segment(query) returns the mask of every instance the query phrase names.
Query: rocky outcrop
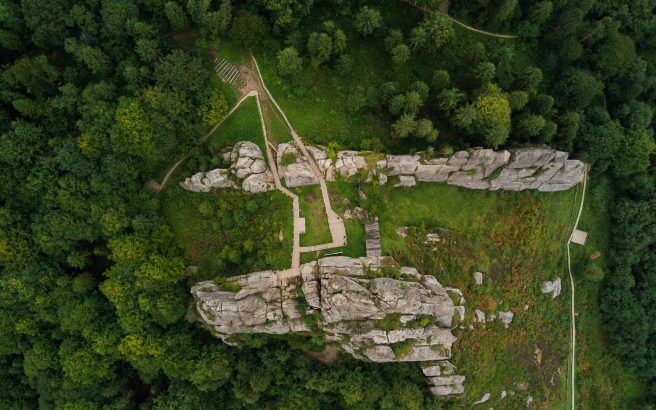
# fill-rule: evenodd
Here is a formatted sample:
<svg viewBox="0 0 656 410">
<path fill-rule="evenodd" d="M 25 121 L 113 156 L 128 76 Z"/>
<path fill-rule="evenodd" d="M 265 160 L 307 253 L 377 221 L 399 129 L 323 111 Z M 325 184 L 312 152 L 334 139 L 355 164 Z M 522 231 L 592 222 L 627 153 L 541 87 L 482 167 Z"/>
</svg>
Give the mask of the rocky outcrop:
<svg viewBox="0 0 656 410">
<path fill-rule="evenodd" d="M 335 181 L 338 176 L 348 181 L 371 183 L 375 177 L 380 185 L 387 183 L 389 177 L 396 177 L 400 180 L 394 187 L 413 187 L 417 182 L 443 182 L 471 189 L 504 190 L 519 191 L 529 189 L 535 189 L 545 192 L 567 190 L 581 181 L 585 174 L 586 164 L 577 160 L 568 160 L 568 153 L 546 148 L 523 148 L 512 151 L 494 151 L 490 149 L 475 148 L 456 152 L 448 157 L 426 159 L 420 155 L 386 155 L 372 152 L 338 151 L 333 159 L 329 158 L 325 147 L 307 145 L 307 149 L 326 181 Z M 249 140 L 236 143 L 232 151 L 224 153 L 224 160 L 232 162 L 230 172 L 241 179 L 253 177 L 242 187 L 250 192 L 260 192 L 275 189 L 269 175 L 252 177 L 267 172 L 261 149 Z M 318 180 L 307 158 L 301 154 L 294 142 L 279 144 L 276 159 L 279 175 L 289 188 L 318 184 Z M 204 173 L 196 174 L 181 184 L 185 189 L 197 192 L 207 192 L 210 188 L 237 187 L 224 178 L 226 169 L 209 171 L 222 175 L 217 178 L 206 178 Z M 293 153 L 296 158 L 296 162 L 284 166 L 280 164 L 284 153 Z"/>
<path fill-rule="evenodd" d="M 259 193 L 277 189 L 276 188 L 275 182 L 271 171 L 267 170 L 265 172 L 254 174 L 249 175 L 242 183 L 242 187 L 245 191 L 253 193 Z"/>
<path fill-rule="evenodd" d="M 481 285 L 483 284 L 483 276 L 482 272 L 475 272 L 474 275 L 474 280 L 476 284 L 480 286 Z"/>
<path fill-rule="evenodd" d="M 552 297 L 552 299 L 554 299 L 560 294 L 561 290 L 561 278 L 557 276 L 556 280 L 552 281 L 547 281 L 543 282 L 541 290 L 543 294 L 551 293 Z"/>
<path fill-rule="evenodd" d="M 536 189 L 547 192 L 565 190 L 570 188 L 582 180 L 585 172 L 585 164 L 577 160 L 567 160 L 568 153 L 546 148 L 524 148 L 511 151 L 497 151 L 479 148 L 459 151 L 448 157 L 425 159 L 420 155 L 388 155 L 383 159 L 378 160 L 381 154 L 352 151 L 338 151 L 334 167 L 322 147 L 307 147 L 328 180 L 332 180 L 335 171 L 343 178 L 348 179 L 362 173 L 362 169 L 366 167 L 366 178 L 361 182 L 371 182 L 376 176 L 380 185 L 387 183 L 388 177 L 397 176 L 401 181 L 394 186 L 413 186 L 416 180 L 424 182 L 443 182 L 472 189 L 507 190 L 518 191 L 528 189 Z"/>
<path fill-rule="evenodd" d="M 294 143 L 283 143 L 278 146 L 277 158 L 276 159 L 279 177 L 285 179 L 285 183 L 288 188 L 319 184 L 318 179 L 313 170 L 308 159 L 300 153 Z M 285 166 L 281 165 L 282 157 L 289 152 L 297 157 L 295 162 Z M 317 148 L 315 151 L 319 151 Z"/>
<path fill-rule="evenodd" d="M 266 164 L 261 150 L 257 145 L 250 141 L 241 141 L 236 143 L 231 153 L 230 158 L 232 163 L 231 168 L 232 173 L 241 179 L 245 178 L 249 175 L 263 173 L 266 169 Z"/>
<path fill-rule="evenodd" d="M 196 192 L 208 192 L 213 188 L 225 188 L 230 187 L 237 188 L 238 186 L 232 178 L 244 179 L 241 185 L 244 190 L 248 192 L 257 193 L 264 192 L 276 189 L 274 180 L 271 171 L 267 169 L 261 149 L 255 143 L 248 141 L 242 141 L 235 144 L 232 150 L 223 153 L 223 161 L 232 163 L 229 169 L 216 169 L 206 172 L 200 172 L 180 183 L 181 187 L 186 190 Z"/>
<path fill-rule="evenodd" d="M 202 172 L 195 174 L 191 177 L 180 183 L 181 187 L 186 190 L 194 192 L 208 192 L 213 188 L 225 188 L 230 187 L 237 188 L 237 185 L 229 179 L 230 172 L 225 169 L 214 169 L 206 173 Z"/>
<path fill-rule="evenodd" d="M 481 404 L 486 402 L 490 399 L 491 395 L 490 393 L 485 393 L 483 397 L 474 403 L 475 404 Z"/>
<path fill-rule="evenodd" d="M 432 276 L 420 275 L 415 268 L 398 266 L 390 257 L 367 257 L 355 258 L 333 256 L 302 265 L 300 277 L 280 282 L 276 272 L 266 271 L 231 278 L 224 284 L 217 284 L 211 281 L 197 283 L 190 291 L 196 298 L 197 309 L 204 321 L 213 327 L 219 337 L 229 344 L 231 335 L 242 333 L 258 333 L 281 334 L 288 332 L 309 331 L 308 319 L 313 320 L 325 339 L 339 344 L 343 350 L 358 358 L 379 362 L 408 361 L 437 361 L 422 367 L 432 384 L 431 391 L 438 395 L 462 394 L 464 377 L 454 375 L 455 367 L 446 361 L 451 355 L 451 349 L 457 339 L 450 330 L 456 308 L 464 309 L 464 305 L 456 306 L 442 285 Z M 389 316 L 398 321 L 396 326 L 379 328 L 379 321 L 387 319 L 385 323 L 389 323 Z M 297 307 L 302 294 L 307 304 L 303 314 Z M 419 326 L 415 321 L 420 316 L 431 320 Z M 390 277 L 377 277 L 382 272 L 391 272 L 397 279 Z M 320 317 L 311 314 L 315 311 L 321 311 Z"/>
</svg>

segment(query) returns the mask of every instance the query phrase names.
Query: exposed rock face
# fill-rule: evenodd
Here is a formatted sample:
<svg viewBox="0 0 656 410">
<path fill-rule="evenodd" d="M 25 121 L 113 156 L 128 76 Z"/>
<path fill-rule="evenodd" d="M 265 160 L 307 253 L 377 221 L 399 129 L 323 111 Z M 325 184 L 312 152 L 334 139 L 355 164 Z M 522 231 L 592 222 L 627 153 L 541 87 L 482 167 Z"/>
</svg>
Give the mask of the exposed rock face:
<svg viewBox="0 0 656 410">
<path fill-rule="evenodd" d="M 479 400 L 474 403 L 475 404 L 480 404 L 484 403 L 488 401 L 491 395 L 490 393 L 485 393 L 485 395 Z"/>
<path fill-rule="evenodd" d="M 251 141 L 241 141 L 236 143 L 231 154 L 230 158 L 232 162 L 231 168 L 233 173 L 240 179 L 246 178 L 249 175 L 263 173 L 266 169 L 266 163 L 264 162 L 263 155 L 259 147 Z"/>
<path fill-rule="evenodd" d="M 447 377 L 429 377 L 430 382 L 435 386 L 430 388 L 431 394 L 438 396 L 443 396 L 455 394 L 460 394 L 464 393 L 464 388 L 463 384 L 466 376 L 449 376 Z"/>
<path fill-rule="evenodd" d="M 364 157 L 360 155 L 357 151 L 341 151 L 337 153 L 337 159 L 335 163 L 335 168 L 340 174 L 343 178 L 347 178 L 356 175 L 360 169 L 365 167 L 366 162 Z"/>
<path fill-rule="evenodd" d="M 561 278 L 557 276 L 557 279 L 552 282 L 551 281 L 547 281 L 543 282 L 541 290 L 543 294 L 550 293 L 552 294 L 552 299 L 554 299 L 560 294 L 561 290 Z"/>
<path fill-rule="evenodd" d="M 399 183 L 393 186 L 398 187 L 408 187 L 416 185 L 416 181 L 414 177 L 415 176 L 410 176 L 400 175 L 399 178 Z"/>
<path fill-rule="evenodd" d="M 208 192 L 213 188 L 224 188 L 231 187 L 235 188 L 237 187 L 234 182 L 229 179 L 229 171 L 225 169 L 214 169 L 206 173 L 202 172 L 195 174 L 191 177 L 180 183 L 181 187 L 186 190 L 194 192 Z"/>
<path fill-rule="evenodd" d="M 479 286 L 483 284 L 483 274 L 480 272 L 475 272 L 474 275 L 474 279 L 476 284 L 479 285 Z"/>
<path fill-rule="evenodd" d="M 259 193 L 277 189 L 276 187 L 272 173 L 268 169 L 264 172 L 250 175 L 242 182 L 242 187 L 245 191 L 253 193 Z"/>
<path fill-rule="evenodd" d="M 529 189 L 537 189 L 544 192 L 567 190 L 581 181 L 585 175 L 586 165 L 580 161 L 567 159 L 568 153 L 546 148 L 522 148 L 511 152 L 477 148 L 456 152 L 449 157 L 425 159 L 418 155 L 389 155 L 385 157 L 376 153 L 361 153 L 357 151 L 338 151 L 334 160 L 328 157 L 326 147 L 307 145 L 307 149 L 326 181 L 336 181 L 336 174 L 343 178 L 368 183 L 377 178 L 379 184 L 384 185 L 390 176 L 398 176 L 400 181 L 396 186 L 414 186 L 416 181 L 429 182 L 443 182 L 471 189 L 508 190 L 517 191 Z M 307 158 L 303 156 L 293 142 L 279 145 L 276 159 L 280 176 L 289 188 L 318 184 L 318 180 Z M 236 143 L 232 151 L 224 154 L 224 159 L 233 162 L 229 170 L 239 178 L 246 178 L 250 175 L 257 175 L 265 172 L 266 164 L 260 148 L 249 140 Z M 221 188 L 235 185 L 221 179 L 203 179 L 207 176 L 200 172 L 182 183 L 183 188 L 197 192 L 205 192 L 210 188 Z M 245 185 L 253 192 L 274 189 L 274 185 L 270 184 L 267 177 L 259 177 Z M 288 152 L 296 154 L 296 162 L 283 167 L 280 163 L 283 155 Z"/>
<path fill-rule="evenodd" d="M 287 186 L 291 188 L 309 185 L 314 185 L 319 183 L 318 179 L 312 169 L 308 159 L 300 153 L 296 146 L 291 143 L 279 144 L 276 161 L 278 165 L 278 173 L 280 178 L 284 178 Z M 296 157 L 296 162 L 286 166 L 280 165 L 282 158 L 285 153 L 293 153 Z"/>
<path fill-rule="evenodd" d="M 567 160 L 568 153 L 545 148 L 524 148 L 513 151 L 494 151 L 490 149 L 475 148 L 464 151 L 458 151 L 449 157 L 426 160 L 419 155 L 389 155 L 383 160 L 376 161 L 375 169 L 370 170 L 365 182 L 371 182 L 374 175 L 378 176 L 379 185 L 386 184 L 388 176 L 399 176 L 403 181 L 397 186 L 412 186 L 414 179 L 425 182 L 444 182 L 472 189 L 513 190 L 538 189 L 544 192 L 566 190 L 581 181 L 585 172 L 585 164 L 576 160 Z M 355 151 L 339 151 L 334 167 L 342 177 L 347 178 L 357 174 L 366 164 L 368 156 L 374 153 L 362 155 Z M 312 146 L 312 154 L 314 158 L 326 158 L 325 151 Z M 323 168 L 329 170 L 332 165 L 326 164 Z M 329 172 L 322 169 L 328 179 Z M 381 172 L 386 169 L 387 173 Z"/>
<path fill-rule="evenodd" d="M 224 341 L 236 333 L 258 333 L 281 334 L 291 331 L 310 331 L 297 307 L 299 295 L 304 295 L 309 311 L 320 310 L 322 318 L 315 323 L 328 341 L 340 342 L 343 349 L 356 357 L 378 362 L 407 361 L 439 361 L 422 367 L 434 386 L 430 390 L 437 395 L 462 394 L 464 377 L 454 375 L 455 367 L 444 360 L 450 358 L 452 346 L 457 340 L 450 329 L 456 307 L 444 288 L 433 276 L 423 276 L 412 267 L 399 267 L 390 257 L 370 257 L 354 258 L 334 256 L 302 265 L 300 278 L 280 282 L 276 272 L 266 271 L 230 278 L 232 289 L 237 284 L 241 287 L 237 292 L 221 291 L 218 285 L 211 281 L 198 283 L 191 290 L 197 301 L 197 308 L 204 321 L 213 326 Z M 384 330 L 377 327 L 377 322 L 392 314 L 399 315 L 399 325 L 393 330 Z M 389 270 L 397 270 L 404 279 L 380 278 L 366 279 L 368 274 L 379 272 L 384 266 Z M 435 321 L 425 326 L 407 326 L 420 315 L 433 316 Z M 456 306 L 464 312 L 465 306 Z"/>
<path fill-rule="evenodd" d="M 512 321 L 514 317 L 514 313 L 510 311 L 506 311 L 508 312 L 499 312 L 499 319 L 504 323 L 506 328 L 508 328 L 508 326 Z"/>
<path fill-rule="evenodd" d="M 245 191 L 255 193 L 270 191 L 275 189 L 275 185 L 272 174 L 267 168 L 260 148 L 252 142 L 248 141 L 242 141 L 235 144 L 232 150 L 224 153 L 223 157 L 226 162 L 233 162 L 229 169 L 216 169 L 203 173 L 198 173 L 180 183 L 183 189 L 195 192 L 209 192 L 210 189 L 215 188 L 238 187 L 234 181 L 230 180 L 230 174 L 234 175 L 238 178 L 243 179 L 242 187 Z"/>
</svg>

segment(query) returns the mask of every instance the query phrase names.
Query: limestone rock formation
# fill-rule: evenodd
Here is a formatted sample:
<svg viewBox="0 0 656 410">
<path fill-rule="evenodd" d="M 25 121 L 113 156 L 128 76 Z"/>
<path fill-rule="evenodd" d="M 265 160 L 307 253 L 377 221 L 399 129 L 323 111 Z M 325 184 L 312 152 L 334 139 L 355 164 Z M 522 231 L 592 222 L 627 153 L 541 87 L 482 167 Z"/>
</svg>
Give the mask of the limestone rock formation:
<svg viewBox="0 0 656 410">
<path fill-rule="evenodd" d="M 276 188 L 275 182 L 271 171 L 267 170 L 264 172 L 250 175 L 243 180 L 242 187 L 245 191 L 253 193 L 257 193 L 275 190 Z"/>
<path fill-rule="evenodd" d="M 585 174 L 586 164 L 577 160 L 567 160 L 568 153 L 546 148 L 523 148 L 512 151 L 494 151 L 490 149 L 475 148 L 456 152 L 449 157 L 426 159 L 419 155 L 384 155 L 372 152 L 338 151 L 334 160 L 328 157 L 327 148 L 320 146 L 305 146 L 326 181 L 335 181 L 337 176 L 353 181 L 371 183 L 376 177 L 379 184 L 384 185 L 390 176 L 397 176 L 400 182 L 394 186 L 414 186 L 417 180 L 423 182 L 443 182 L 471 189 L 508 190 L 517 191 L 529 189 L 537 189 L 544 192 L 567 190 L 581 181 Z M 286 186 L 290 188 L 318 184 L 318 180 L 307 158 L 301 154 L 294 142 L 279 144 L 276 158 L 279 176 L 285 180 Z M 241 179 L 266 172 L 266 164 L 260 148 L 249 140 L 236 143 L 233 150 L 224 154 L 224 160 L 232 162 L 230 171 Z M 186 189 L 198 192 L 211 188 L 233 186 L 228 183 L 217 182 L 213 185 L 202 178 L 206 176 L 200 173 L 180 184 Z M 273 185 L 263 183 L 269 177 L 258 177 L 245 186 L 255 188 L 249 192 L 260 192 L 271 189 Z M 280 165 L 283 155 L 289 151 L 297 157 L 295 162 L 285 166 Z"/>
<path fill-rule="evenodd" d="M 180 183 L 181 187 L 186 190 L 194 192 L 208 192 L 213 188 L 224 188 L 231 187 L 235 188 L 237 187 L 234 182 L 229 179 L 229 171 L 225 169 L 214 169 L 206 173 L 202 172 L 195 174 L 191 177 Z"/>
<path fill-rule="evenodd" d="M 514 317 L 514 313 L 510 311 L 506 311 L 508 312 L 499 312 L 499 319 L 504 323 L 506 328 L 508 328 L 508 326 L 512 321 Z"/>
<path fill-rule="evenodd" d="M 276 160 L 278 168 L 278 173 L 280 177 L 285 179 L 285 183 L 288 188 L 320 184 L 312 168 L 308 159 L 300 153 L 294 143 L 285 143 L 279 145 Z M 296 157 L 296 162 L 289 165 L 283 166 L 281 164 L 282 158 L 285 153 L 293 153 Z"/>
<path fill-rule="evenodd" d="M 475 272 L 474 275 L 474 279 L 476 284 L 480 286 L 481 285 L 483 284 L 483 276 L 482 272 Z"/>
<path fill-rule="evenodd" d="M 490 398 L 491 394 L 489 393 L 485 393 L 483 397 L 479 400 L 474 403 L 475 404 L 481 404 L 487 402 Z"/>
<path fill-rule="evenodd" d="M 227 162 L 233 162 L 229 169 L 216 169 L 203 173 L 198 173 L 180 183 L 183 189 L 195 192 L 209 192 L 210 189 L 214 188 L 239 187 L 230 178 L 231 174 L 239 178 L 244 180 L 241 188 L 248 192 L 256 193 L 268 191 L 276 189 L 272 173 L 267 169 L 261 149 L 255 143 L 248 141 L 242 141 L 235 144 L 232 150 L 224 153 L 222 158 Z"/>
<path fill-rule="evenodd" d="M 416 181 L 414 177 L 415 176 L 411 176 L 401 175 L 397 178 L 399 178 L 399 183 L 393 186 L 398 187 L 408 187 L 416 185 Z"/>
<path fill-rule="evenodd" d="M 263 173 L 266 169 L 266 164 L 262 153 L 259 147 L 254 143 L 250 141 L 240 141 L 235 144 L 230 157 L 232 163 L 231 168 L 232 172 L 240 179 L 246 178 L 249 175 Z"/>
<path fill-rule="evenodd" d="M 352 258 L 341 256 L 332 256 L 302 265 L 300 277 L 280 282 L 276 272 L 266 271 L 230 278 L 225 285 L 210 281 L 197 283 L 191 290 L 196 300 L 198 310 L 204 321 L 213 326 L 218 335 L 228 344 L 231 335 L 242 333 L 258 333 L 281 334 L 288 332 L 309 331 L 308 320 L 314 320 L 327 341 L 338 342 L 342 349 L 357 358 L 380 362 L 407 361 L 437 361 L 423 366 L 423 370 L 433 385 L 430 390 L 437 395 L 462 394 L 464 377 L 455 375 L 455 367 L 446 361 L 451 355 L 451 348 L 457 339 L 450 330 L 456 307 L 464 313 L 464 305 L 456 306 L 442 285 L 432 276 L 420 275 L 415 268 L 399 267 L 390 257 L 370 257 Z M 384 330 L 378 327 L 379 320 L 385 319 L 391 315 L 399 321 L 393 330 Z M 434 319 L 427 326 L 410 325 L 420 315 Z M 397 271 L 399 279 L 375 276 L 384 268 L 386 273 Z M 303 314 L 297 307 L 301 294 L 308 304 Z M 312 311 L 321 311 L 320 319 L 312 315 Z"/>
<path fill-rule="evenodd" d="M 552 299 L 554 299 L 560 294 L 561 290 L 561 279 L 562 278 L 558 277 L 553 282 L 551 281 L 547 281 L 543 282 L 541 290 L 543 294 L 550 293 L 551 293 L 552 297 Z"/>
<path fill-rule="evenodd" d="M 347 178 L 358 174 L 359 170 L 365 167 L 365 158 L 356 151 L 339 151 L 337 154 L 337 159 L 335 163 L 335 168 L 343 178 Z"/>
</svg>

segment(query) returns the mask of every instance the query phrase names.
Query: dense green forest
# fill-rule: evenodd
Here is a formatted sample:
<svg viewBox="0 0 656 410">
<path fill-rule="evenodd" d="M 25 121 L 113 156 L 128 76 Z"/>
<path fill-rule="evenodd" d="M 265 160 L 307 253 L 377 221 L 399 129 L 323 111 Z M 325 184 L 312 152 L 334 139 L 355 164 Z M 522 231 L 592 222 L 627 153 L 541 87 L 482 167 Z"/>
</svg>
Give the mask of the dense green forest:
<svg viewBox="0 0 656 410">
<path fill-rule="evenodd" d="M 603 195 L 592 196 L 611 211 L 604 267 L 581 265 L 576 278 L 598 285 L 606 349 L 648 387 L 624 408 L 653 409 L 656 385 L 656 175 L 650 159 L 656 153 L 652 123 L 656 99 L 656 0 L 463 0 L 443 3 L 433 0 L 233 0 L 0 0 L 0 406 L 4 409 L 84 410 L 91 409 L 433 409 L 461 407 L 430 396 L 420 367 L 409 363 L 372 364 L 345 357 L 339 363 L 327 368 L 299 351 L 310 346 L 302 336 L 244 336 L 240 348 L 228 348 L 195 320 L 189 288 L 201 277 L 225 277 L 261 269 L 280 269 L 285 253 L 274 239 L 285 220 L 258 221 L 263 227 L 259 234 L 249 223 L 259 211 L 273 214 L 281 199 L 269 194 L 220 193 L 197 205 L 207 231 L 221 237 L 215 258 L 199 262 L 200 276 L 187 276 L 188 255 L 172 231 L 170 215 L 185 211 L 173 191 L 156 196 L 143 183 L 182 157 L 190 156 L 182 173 L 205 171 L 222 164 L 220 145 L 196 145 L 226 113 L 235 96 L 212 72 L 215 53 L 228 43 L 258 56 L 272 91 L 298 119 L 301 108 L 308 111 L 296 125 L 303 138 L 335 149 L 363 149 L 398 154 L 426 150 L 444 154 L 475 145 L 502 149 L 547 144 L 591 164 L 591 184 L 603 182 Z M 450 20 L 449 16 L 477 30 L 520 37 L 508 39 L 473 32 Z"/>
</svg>

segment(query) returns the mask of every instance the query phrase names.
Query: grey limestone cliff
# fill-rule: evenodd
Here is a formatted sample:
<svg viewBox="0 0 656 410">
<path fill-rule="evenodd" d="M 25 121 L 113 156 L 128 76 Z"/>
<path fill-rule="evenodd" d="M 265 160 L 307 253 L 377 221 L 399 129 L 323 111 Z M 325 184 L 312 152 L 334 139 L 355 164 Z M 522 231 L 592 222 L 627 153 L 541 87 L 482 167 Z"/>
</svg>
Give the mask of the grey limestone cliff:
<svg viewBox="0 0 656 410">
<path fill-rule="evenodd" d="M 444 360 L 451 358 L 451 348 L 457 339 L 450 330 L 456 310 L 464 310 L 464 306 L 456 306 L 444 287 L 432 276 L 419 274 L 415 268 L 399 267 L 390 257 L 369 257 L 355 258 L 333 256 L 302 265 L 300 277 L 279 281 L 276 272 L 266 271 L 230 278 L 225 283 L 217 284 L 211 281 L 197 283 L 191 290 L 197 302 L 197 308 L 203 320 L 214 328 L 217 336 L 230 344 L 230 336 L 239 333 L 256 333 L 283 334 L 289 332 L 306 332 L 319 330 L 325 339 L 357 358 L 379 362 L 408 361 L 437 361 L 430 373 L 433 394 L 443 395 L 463 393 L 462 376 L 452 375 L 454 367 Z M 382 277 L 382 272 L 392 273 L 394 277 Z M 305 298 L 304 309 L 297 306 Z"/>
</svg>

